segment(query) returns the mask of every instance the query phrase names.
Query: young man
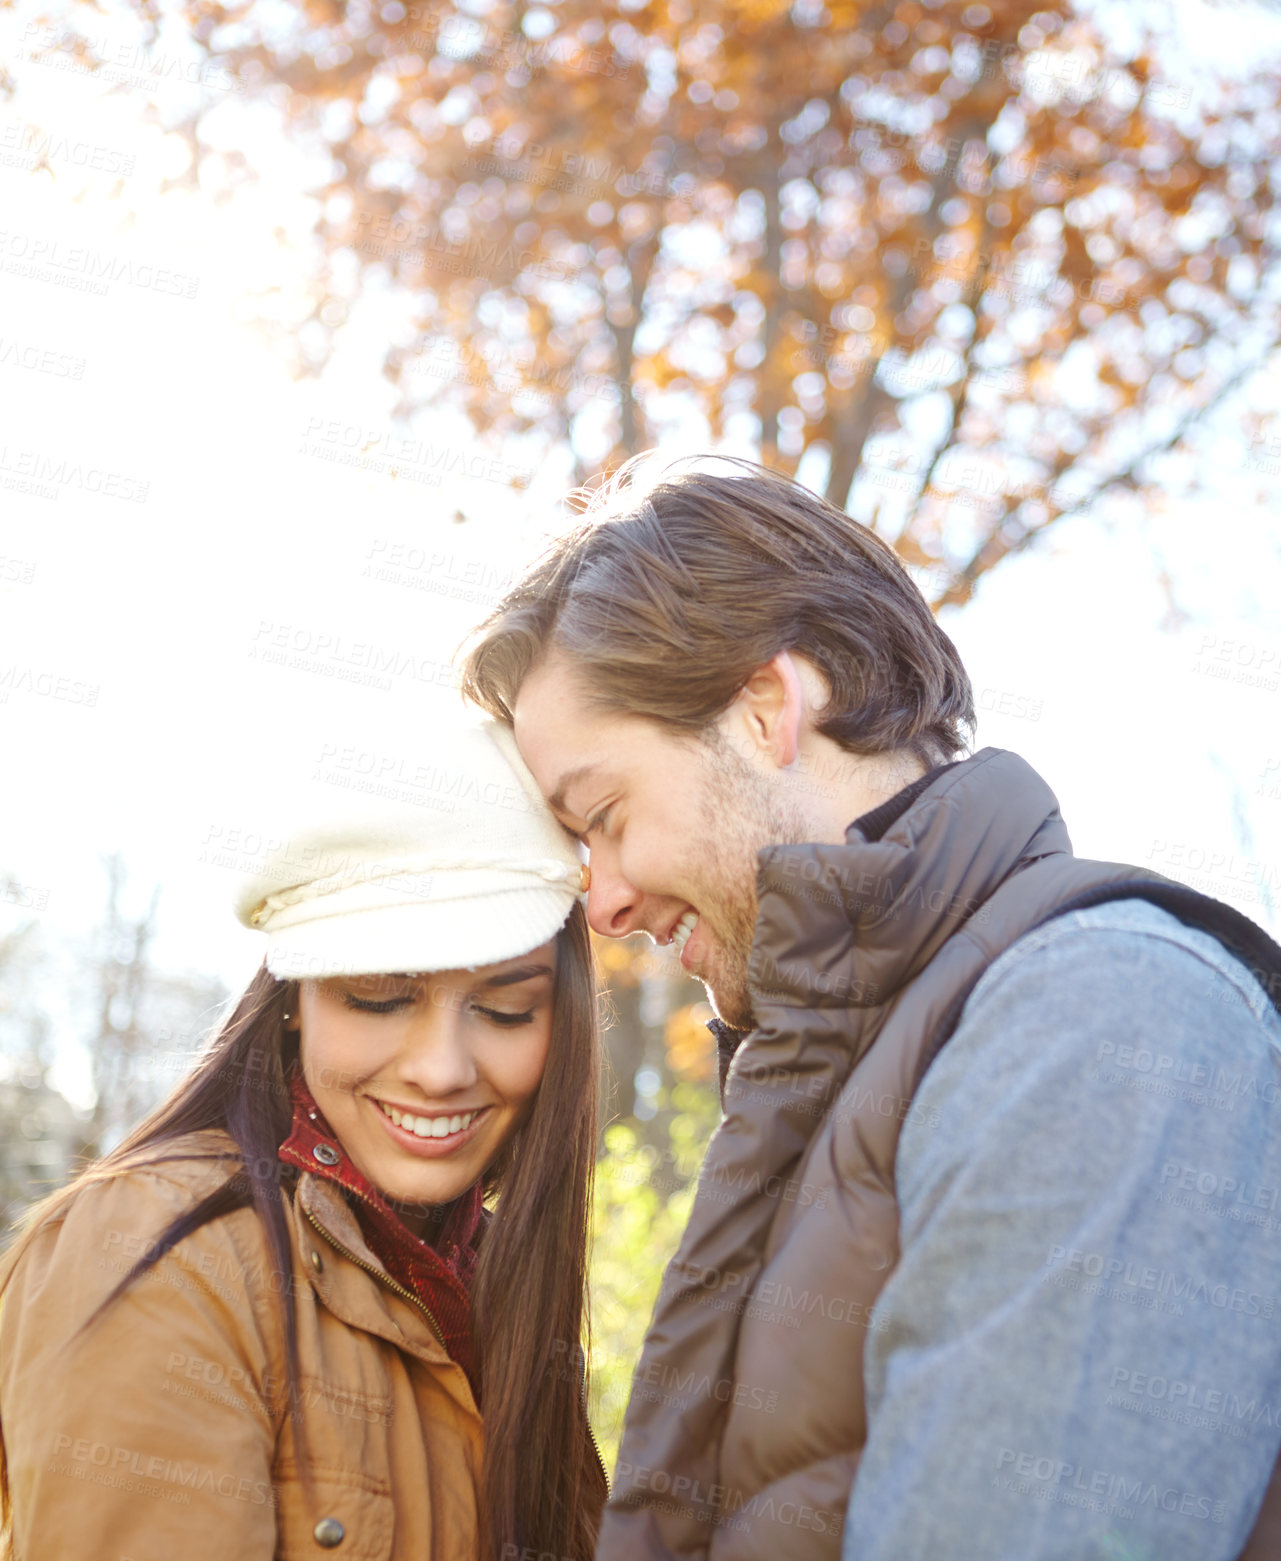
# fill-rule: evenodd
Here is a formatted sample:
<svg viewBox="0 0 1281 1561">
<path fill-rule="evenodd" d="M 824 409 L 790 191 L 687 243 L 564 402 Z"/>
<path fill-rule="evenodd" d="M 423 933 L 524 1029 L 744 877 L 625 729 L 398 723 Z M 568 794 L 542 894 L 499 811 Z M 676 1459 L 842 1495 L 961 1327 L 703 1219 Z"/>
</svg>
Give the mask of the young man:
<svg viewBox="0 0 1281 1561">
<path fill-rule="evenodd" d="M 718 1561 L 1080 1561 L 1093 1557 L 1261 1561 L 1281 1548 L 1281 1014 L 1281 948 L 1231 908 L 1136 867 L 1076 860 L 1052 791 L 1020 757 L 990 748 L 963 758 L 974 705 L 958 655 L 888 546 L 797 484 L 742 464 L 729 476 L 689 470 L 642 490 L 624 480 L 499 604 L 469 651 L 464 681 L 474 699 L 514 725 L 518 745 L 554 810 L 590 849 L 589 921 L 604 936 L 647 932 L 705 982 L 719 1019 L 725 1118 L 710 1147 L 687 1231 L 665 1277 L 637 1375 L 598 1555 L 610 1561 L 709 1556 Z"/>
</svg>

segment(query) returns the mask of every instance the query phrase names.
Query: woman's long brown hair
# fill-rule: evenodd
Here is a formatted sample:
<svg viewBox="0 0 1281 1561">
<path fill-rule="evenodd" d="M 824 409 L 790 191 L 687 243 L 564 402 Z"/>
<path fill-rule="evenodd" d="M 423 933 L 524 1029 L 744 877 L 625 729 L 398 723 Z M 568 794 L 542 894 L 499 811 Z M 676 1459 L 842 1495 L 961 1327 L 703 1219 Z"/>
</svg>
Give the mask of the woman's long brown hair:
<svg viewBox="0 0 1281 1561">
<path fill-rule="evenodd" d="M 574 1561 L 590 1561 L 607 1486 L 587 1422 L 585 1373 L 588 1218 L 594 1166 L 600 1062 L 596 992 L 586 915 L 577 903 L 558 936 L 549 1059 L 529 1116 L 486 1182 L 498 1198 L 480 1245 L 471 1321 L 485 1432 L 480 1510 L 481 1556 L 488 1561 L 529 1551 Z M 179 1242 L 210 1220 L 250 1205 L 258 1211 L 278 1274 L 291 1272 L 290 1235 L 277 1151 L 291 1129 L 286 1073 L 296 1050 L 282 1024 L 290 987 L 259 970 L 190 1076 L 119 1145 L 25 1215 L 18 1243 L 5 1257 L 0 1293 L 31 1238 L 88 1184 L 108 1180 L 136 1167 L 194 1157 L 175 1142 L 193 1132 L 221 1128 L 234 1140 L 241 1158 L 226 1182 L 171 1223 L 98 1308 L 94 1317 Z M 287 1282 L 279 1285 L 292 1403 L 297 1404 L 297 1331 Z M 9 1506 L 6 1460 L 0 1435 L 0 1501 Z"/>
</svg>

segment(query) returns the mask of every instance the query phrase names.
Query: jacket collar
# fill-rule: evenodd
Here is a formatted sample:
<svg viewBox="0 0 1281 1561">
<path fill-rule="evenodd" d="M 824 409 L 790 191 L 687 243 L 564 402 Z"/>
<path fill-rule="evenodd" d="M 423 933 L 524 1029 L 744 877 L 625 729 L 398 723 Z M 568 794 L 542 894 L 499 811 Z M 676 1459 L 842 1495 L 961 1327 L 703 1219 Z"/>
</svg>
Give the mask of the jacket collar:
<svg viewBox="0 0 1281 1561">
<path fill-rule="evenodd" d="M 848 827 L 845 845 L 770 846 L 758 854 L 758 918 L 749 978 L 757 1005 L 872 1007 L 886 1003 L 928 964 L 945 942 L 971 918 L 983 921 L 985 902 L 1012 873 L 1044 856 L 1072 851 L 1054 793 L 1034 769 L 1014 752 L 987 747 L 969 759 L 933 771 Z"/>
<path fill-rule="evenodd" d="M 290 1133 L 279 1149 L 279 1159 L 340 1186 L 357 1201 L 357 1217 L 370 1245 L 394 1277 L 416 1289 L 423 1274 L 432 1280 L 453 1281 L 463 1296 L 474 1274 L 476 1255 L 475 1245 L 483 1216 L 483 1189 L 479 1181 L 453 1202 L 434 1211 L 439 1224 L 430 1244 L 412 1233 L 375 1186 L 355 1166 L 312 1095 L 297 1065 L 291 1069 L 287 1082 L 293 1113 Z"/>
</svg>

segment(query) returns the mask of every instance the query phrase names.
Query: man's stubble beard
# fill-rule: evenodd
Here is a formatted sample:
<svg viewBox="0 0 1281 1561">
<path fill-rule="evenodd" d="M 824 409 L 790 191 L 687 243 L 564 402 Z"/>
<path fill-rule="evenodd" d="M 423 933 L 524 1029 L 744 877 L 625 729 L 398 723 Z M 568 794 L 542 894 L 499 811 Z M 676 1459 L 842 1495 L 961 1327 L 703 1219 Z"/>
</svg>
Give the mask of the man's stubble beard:
<svg viewBox="0 0 1281 1561">
<path fill-rule="evenodd" d="M 758 912 L 756 888 L 757 853 L 766 846 L 804 843 L 813 833 L 800 810 L 777 794 L 762 775 L 738 755 L 718 731 L 709 743 L 708 781 L 701 795 L 699 810 L 700 842 L 693 875 L 701 890 L 700 910 L 713 936 L 714 958 L 703 980 L 713 1007 L 722 1022 L 738 1030 L 751 1030 L 756 1024 L 749 983 L 749 970 Z"/>
</svg>

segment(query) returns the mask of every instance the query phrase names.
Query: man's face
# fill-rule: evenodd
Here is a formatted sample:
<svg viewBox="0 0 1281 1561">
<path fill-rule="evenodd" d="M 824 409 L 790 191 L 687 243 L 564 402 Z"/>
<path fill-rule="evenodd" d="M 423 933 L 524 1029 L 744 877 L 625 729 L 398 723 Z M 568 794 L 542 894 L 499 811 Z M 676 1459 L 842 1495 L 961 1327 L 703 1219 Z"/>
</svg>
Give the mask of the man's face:
<svg viewBox="0 0 1281 1561">
<path fill-rule="evenodd" d="M 760 769 L 747 761 L 716 727 L 705 741 L 687 738 L 640 717 L 592 713 L 572 667 L 552 656 L 526 678 L 515 705 L 514 722 L 518 748 L 556 814 L 590 849 L 591 881 L 587 903 L 589 923 L 601 935 L 619 937 L 645 930 L 660 944 L 676 943 L 684 968 L 703 981 L 719 1016 L 734 1027 L 750 1028 L 754 1022 L 747 976 L 757 912 L 756 855 L 763 846 L 807 839 L 805 824 Z"/>
</svg>

